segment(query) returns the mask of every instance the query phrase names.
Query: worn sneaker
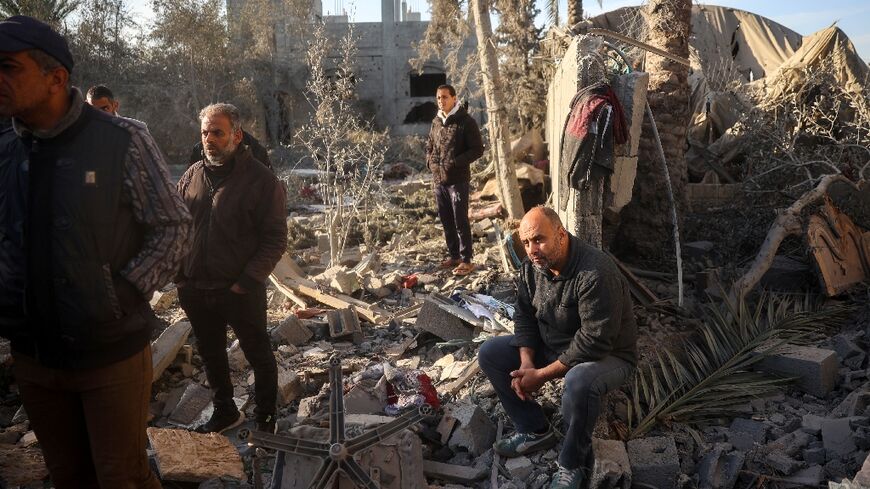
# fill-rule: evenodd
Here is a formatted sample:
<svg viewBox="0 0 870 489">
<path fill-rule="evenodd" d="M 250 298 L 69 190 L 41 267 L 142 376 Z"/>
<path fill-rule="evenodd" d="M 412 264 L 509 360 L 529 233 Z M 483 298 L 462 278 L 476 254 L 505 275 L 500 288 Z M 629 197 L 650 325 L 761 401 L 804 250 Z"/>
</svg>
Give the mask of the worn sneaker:
<svg viewBox="0 0 870 489">
<path fill-rule="evenodd" d="M 222 433 L 227 430 L 234 428 L 240 425 L 244 422 L 245 418 L 244 414 L 235 409 L 227 410 L 218 410 L 216 409 L 210 419 L 204 424 L 194 430 L 199 433 Z"/>
<path fill-rule="evenodd" d="M 553 477 L 549 489 L 579 489 L 583 478 L 581 468 L 572 469 L 568 469 L 558 464 L 558 468 L 556 473 Z"/>
<path fill-rule="evenodd" d="M 539 434 L 531 433 L 515 433 L 508 437 L 498 441 L 493 446 L 494 450 L 500 455 L 509 458 L 516 457 L 543 450 L 553 447 L 558 442 L 552 429 L 548 429 L 546 433 Z"/>
<path fill-rule="evenodd" d="M 271 434 L 276 434 L 276 419 L 274 415 L 268 415 L 261 418 L 259 416 L 257 421 L 256 426 L 257 431 L 259 431 Z"/>
</svg>

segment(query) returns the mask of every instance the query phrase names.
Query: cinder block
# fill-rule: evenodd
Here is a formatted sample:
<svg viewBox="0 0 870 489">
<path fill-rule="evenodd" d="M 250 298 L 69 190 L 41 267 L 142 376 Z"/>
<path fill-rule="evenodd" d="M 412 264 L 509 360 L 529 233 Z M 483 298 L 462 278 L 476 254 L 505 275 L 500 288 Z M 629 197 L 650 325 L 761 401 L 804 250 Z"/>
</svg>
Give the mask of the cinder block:
<svg viewBox="0 0 870 489">
<path fill-rule="evenodd" d="M 675 442 L 673 437 L 668 436 L 664 437 L 653 437 L 631 440 L 626 444 L 632 472 L 632 483 L 656 487 L 660 489 L 675 489 L 677 478 L 680 472 L 679 458 Z"/>
<path fill-rule="evenodd" d="M 753 441 L 757 443 L 762 444 L 766 442 L 769 426 L 764 423 L 750 419 L 740 418 L 735 418 L 732 422 L 730 429 L 733 432 L 740 432 L 749 434 Z"/>
<path fill-rule="evenodd" d="M 290 403 L 301 396 L 303 392 L 303 388 L 301 378 L 294 372 L 279 366 L 278 369 L 278 385 L 279 401 L 282 405 L 286 405 Z"/>
<path fill-rule="evenodd" d="M 594 488 L 630 489 L 632 480 L 632 473 L 628 455 L 624 442 L 617 440 L 605 440 L 593 438 L 592 443 L 595 459 L 589 487 Z"/>
<path fill-rule="evenodd" d="M 833 390 L 837 379 L 838 363 L 835 351 L 806 346 L 788 345 L 778 353 L 770 355 L 757 363 L 755 369 L 774 375 L 785 377 L 796 377 L 796 387 L 804 392 L 811 394 L 817 397 L 823 397 Z"/>
<path fill-rule="evenodd" d="M 733 489 L 745 461 L 745 454 L 741 451 L 735 451 L 729 454 L 725 454 L 725 449 L 721 447 L 717 446 L 714 450 L 706 454 L 701 461 L 696 470 L 699 477 L 698 487 L 710 489 Z"/>
<path fill-rule="evenodd" d="M 474 329 L 467 323 L 453 314 L 442 308 L 438 303 L 427 298 L 424 303 L 418 314 L 415 325 L 417 329 L 429 332 L 445 340 L 458 339 L 464 339 L 469 340 L 474 337 Z"/>
</svg>

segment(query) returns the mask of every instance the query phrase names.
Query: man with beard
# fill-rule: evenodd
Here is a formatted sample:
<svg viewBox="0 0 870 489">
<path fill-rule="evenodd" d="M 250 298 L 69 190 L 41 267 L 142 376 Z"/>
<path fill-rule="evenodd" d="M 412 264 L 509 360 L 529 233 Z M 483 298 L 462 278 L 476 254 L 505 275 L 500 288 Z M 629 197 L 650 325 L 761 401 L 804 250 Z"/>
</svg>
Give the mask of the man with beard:
<svg viewBox="0 0 870 489">
<path fill-rule="evenodd" d="M 584 243 L 566 231 L 555 210 L 537 206 L 526 214 L 520 224 L 519 235 L 527 254 L 518 278 L 514 336 L 501 336 L 485 341 L 479 352 L 479 365 L 493 385 L 506 412 L 514 423 L 517 432 L 495 443 L 495 451 L 504 457 L 516 457 L 552 447 L 557 442 L 553 429 L 533 396 L 547 381 L 564 378 L 561 407 L 565 437 L 550 489 L 576 489 L 588 483 L 594 460 L 590 439 L 598 416 L 600 397 L 630 379 L 636 364 L 636 328 L 628 287 L 612 260 L 603 252 Z"/>
<path fill-rule="evenodd" d="M 239 425 L 245 420 L 234 403 L 226 349 L 226 325 L 232 328 L 255 375 L 255 412 L 258 431 L 274 432 L 277 391 L 277 367 L 266 328 L 266 305 L 265 282 L 286 248 L 287 238 L 285 194 L 275 175 L 252 155 L 248 148 L 240 144 L 243 138 L 239 111 L 234 105 L 220 103 L 207 106 L 200 112 L 201 136 L 205 157 L 189 168 L 178 183 L 178 188 L 193 217 L 193 247 L 183 262 L 177 279 L 180 303 L 191 323 L 213 395 L 214 415 L 196 431 L 219 433 Z"/>
</svg>

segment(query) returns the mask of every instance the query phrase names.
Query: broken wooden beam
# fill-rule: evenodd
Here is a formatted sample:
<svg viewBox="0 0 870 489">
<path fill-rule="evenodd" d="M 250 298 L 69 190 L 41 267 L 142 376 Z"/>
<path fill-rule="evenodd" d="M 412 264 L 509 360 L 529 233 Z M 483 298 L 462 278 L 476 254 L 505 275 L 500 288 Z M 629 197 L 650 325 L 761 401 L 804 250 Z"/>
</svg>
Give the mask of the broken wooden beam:
<svg viewBox="0 0 870 489">
<path fill-rule="evenodd" d="M 625 265 L 610 252 L 606 252 L 614 262 L 619 270 L 625 278 L 629 286 L 632 297 L 639 303 L 645 306 L 658 302 L 659 298 L 638 279 L 626 265 Z"/>
</svg>

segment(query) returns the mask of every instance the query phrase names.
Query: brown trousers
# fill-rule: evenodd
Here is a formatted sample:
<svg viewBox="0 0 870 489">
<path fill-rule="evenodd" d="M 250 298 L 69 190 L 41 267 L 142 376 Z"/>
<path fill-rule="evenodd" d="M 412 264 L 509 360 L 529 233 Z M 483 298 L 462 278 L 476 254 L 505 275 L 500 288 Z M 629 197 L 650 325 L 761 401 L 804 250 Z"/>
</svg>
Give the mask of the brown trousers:
<svg viewBox="0 0 870 489">
<path fill-rule="evenodd" d="M 14 372 L 28 417 L 42 449 L 54 486 L 58 489 L 159 489 L 162 485 L 150 469 L 146 452 L 146 427 L 152 375 L 151 350 L 149 346 L 129 358 L 105 367 L 83 370 L 61 370 L 44 367 L 26 355 L 14 354 Z"/>
</svg>

